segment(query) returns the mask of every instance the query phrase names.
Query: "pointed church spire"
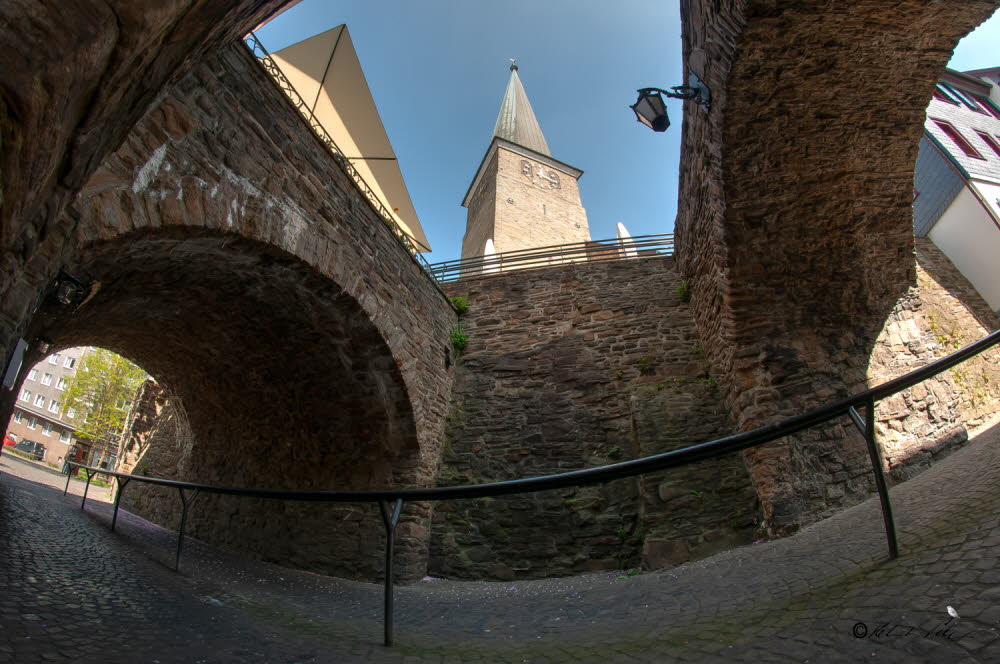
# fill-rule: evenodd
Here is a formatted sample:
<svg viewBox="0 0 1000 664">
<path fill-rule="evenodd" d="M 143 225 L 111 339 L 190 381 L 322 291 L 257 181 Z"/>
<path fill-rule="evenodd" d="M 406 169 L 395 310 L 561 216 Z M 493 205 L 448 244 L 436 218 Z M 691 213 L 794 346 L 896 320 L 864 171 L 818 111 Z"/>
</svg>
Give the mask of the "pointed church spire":
<svg viewBox="0 0 1000 664">
<path fill-rule="evenodd" d="M 517 73 L 518 67 L 514 58 L 510 67 L 511 73 L 494 130 L 493 135 L 512 142 L 547 156 L 551 156 L 549 149 Z"/>
</svg>

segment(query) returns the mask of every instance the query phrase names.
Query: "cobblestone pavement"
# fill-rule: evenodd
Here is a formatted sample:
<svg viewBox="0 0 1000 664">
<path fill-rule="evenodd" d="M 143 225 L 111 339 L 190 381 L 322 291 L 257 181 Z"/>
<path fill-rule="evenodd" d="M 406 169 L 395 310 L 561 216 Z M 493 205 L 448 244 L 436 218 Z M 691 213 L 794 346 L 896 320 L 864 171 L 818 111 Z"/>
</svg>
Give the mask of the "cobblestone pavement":
<svg viewBox="0 0 1000 664">
<path fill-rule="evenodd" d="M 889 563 L 877 498 L 784 539 L 745 547 L 674 569 L 632 576 L 616 573 L 513 583 L 432 581 L 396 589 L 396 647 L 381 646 L 381 587 L 304 573 L 244 560 L 188 539 L 178 573 L 173 572 L 174 534 L 122 512 L 117 533 L 109 533 L 111 505 L 90 499 L 82 513 L 79 498 L 61 496 L 65 478 L 4 455 L 0 464 L 0 547 L 3 587 L 0 597 L 0 662 L 354 662 L 667 662 L 678 661 L 827 662 L 1000 662 L 1000 425 L 995 425 L 927 472 L 891 489 L 902 556 Z"/>
</svg>

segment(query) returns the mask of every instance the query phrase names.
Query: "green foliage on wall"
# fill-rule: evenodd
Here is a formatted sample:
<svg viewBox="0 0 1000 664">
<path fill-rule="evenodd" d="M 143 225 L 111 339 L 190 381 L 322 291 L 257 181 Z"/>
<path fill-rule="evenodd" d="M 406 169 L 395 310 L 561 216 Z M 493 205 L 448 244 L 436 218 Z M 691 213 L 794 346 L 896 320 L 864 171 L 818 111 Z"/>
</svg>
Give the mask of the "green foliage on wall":
<svg viewBox="0 0 1000 664">
<path fill-rule="evenodd" d="M 683 280 L 678 287 L 674 289 L 674 293 L 682 302 L 686 302 L 690 301 L 691 293 L 690 295 L 689 284 L 687 280 Z"/>
<path fill-rule="evenodd" d="M 451 343 L 457 357 L 460 357 L 466 346 L 469 336 L 469 335 L 462 330 L 461 327 L 454 327 L 450 333 Z"/>
<path fill-rule="evenodd" d="M 468 303 L 467 298 L 459 296 L 449 298 L 452 305 L 456 312 L 460 315 L 464 314 L 468 309 Z"/>
</svg>

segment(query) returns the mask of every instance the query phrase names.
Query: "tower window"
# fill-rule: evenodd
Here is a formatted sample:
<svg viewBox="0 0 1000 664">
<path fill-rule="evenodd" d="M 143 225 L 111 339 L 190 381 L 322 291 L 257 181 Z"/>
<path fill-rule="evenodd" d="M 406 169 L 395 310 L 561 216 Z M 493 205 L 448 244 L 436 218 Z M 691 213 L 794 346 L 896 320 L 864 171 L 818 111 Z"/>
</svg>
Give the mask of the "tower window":
<svg viewBox="0 0 1000 664">
<path fill-rule="evenodd" d="M 979 159 L 985 159 L 952 124 L 944 121 L 932 118 L 933 121 L 967 156 Z"/>
</svg>

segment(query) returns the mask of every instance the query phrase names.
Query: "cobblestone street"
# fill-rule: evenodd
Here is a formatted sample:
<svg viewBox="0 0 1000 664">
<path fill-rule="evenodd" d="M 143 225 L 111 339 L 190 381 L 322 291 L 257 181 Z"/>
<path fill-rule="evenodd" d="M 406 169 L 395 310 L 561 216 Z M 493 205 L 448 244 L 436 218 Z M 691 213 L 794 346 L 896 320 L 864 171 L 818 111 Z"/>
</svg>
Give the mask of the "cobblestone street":
<svg viewBox="0 0 1000 664">
<path fill-rule="evenodd" d="M 65 477 L 4 454 L 0 479 L 0 553 L 4 564 L 0 600 L 0 662 L 442 662 L 655 662 L 690 661 L 807 662 L 1000 662 L 1000 425 L 995 425 L 928 471 L 891 490 L 902 556 L 889 563 L 877 498 L 782 540 L 744 547 L 674 569 L 628 576 L 624 572 L 511 583 L 428 581 L 396 589 L 396 647 L 381 646 L 381 586 L 329 578 L 244 560 L 188 539 L 178 574 L 172 571 L 175 534 L 122 512 L 117 533 L 110 533 L 111 504 L 95 498 L 80 512 L 81 482 L 72 482 L 72 496 L 61 496 Z"/>
</svg>

